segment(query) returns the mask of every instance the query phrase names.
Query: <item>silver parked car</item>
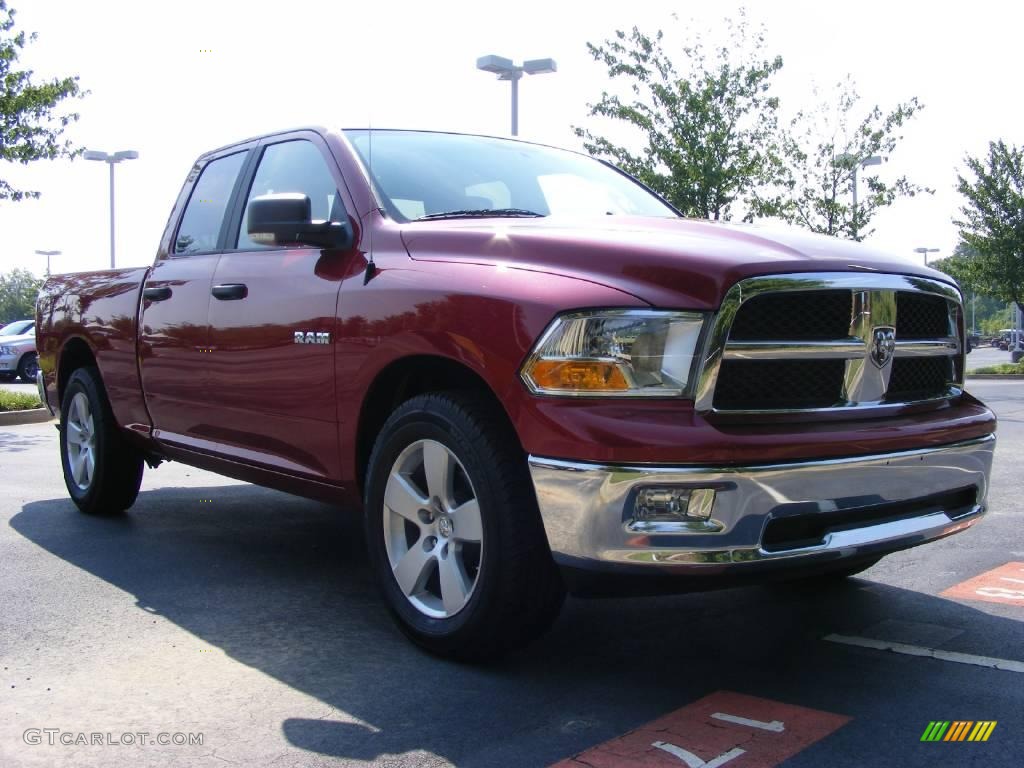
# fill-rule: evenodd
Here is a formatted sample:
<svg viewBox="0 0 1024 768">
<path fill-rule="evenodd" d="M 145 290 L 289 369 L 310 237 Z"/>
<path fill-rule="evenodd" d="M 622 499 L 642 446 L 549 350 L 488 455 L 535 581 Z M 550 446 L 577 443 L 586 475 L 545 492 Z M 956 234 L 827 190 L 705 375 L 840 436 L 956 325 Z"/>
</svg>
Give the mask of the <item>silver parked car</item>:
<svg viewBox="0 0 1024 768">
<path fill-rule="evenodd" d="M 19 320 L 8 324 L 0 329 L 0 377 L 18 377 L 25 382 L 34 382 L 38 368 L 34 320 Z"/>
</svg>

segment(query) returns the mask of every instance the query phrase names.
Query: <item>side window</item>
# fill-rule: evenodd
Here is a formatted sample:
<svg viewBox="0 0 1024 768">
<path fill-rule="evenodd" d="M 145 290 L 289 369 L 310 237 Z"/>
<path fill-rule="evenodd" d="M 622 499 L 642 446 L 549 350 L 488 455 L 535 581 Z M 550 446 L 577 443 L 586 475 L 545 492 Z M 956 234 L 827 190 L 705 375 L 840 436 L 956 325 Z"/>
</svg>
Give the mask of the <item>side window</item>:
<svg viewBox="0 0 1024 768">
<path fill-rule="evenodd" d="M 271 145 L 264 150 L 247 198 L 237 239 L 237 248 L 245 250 L 255 250 L 271 247 L 251 240 L 248 235 L 247 220 L 249 202 L 255 197 L 277 193 L 299 193 L 307 195 L 311 202 L 312 220 L 340 221 L 342 208 L 335 182 L 329 171 L 322 155 L 314 144 L 305 140 L 294 140 Z"/>
<path fill-rule="evenodd" d="M 194 186 L 182 217 L 173 251 L 178 254 L 215 250 L 224 216 L 231 194 L 247 153 L 243 151 L 211 161 L 206 165 Z"/>
</svg>

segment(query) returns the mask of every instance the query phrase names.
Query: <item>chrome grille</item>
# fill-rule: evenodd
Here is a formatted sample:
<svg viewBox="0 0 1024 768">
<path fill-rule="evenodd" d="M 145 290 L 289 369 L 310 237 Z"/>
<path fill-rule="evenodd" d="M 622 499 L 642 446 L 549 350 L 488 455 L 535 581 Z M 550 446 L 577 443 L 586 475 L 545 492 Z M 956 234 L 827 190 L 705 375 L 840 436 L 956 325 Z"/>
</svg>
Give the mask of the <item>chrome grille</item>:
<svg viewBox="0 0 1024 768">
<path fill-rule="evenodd" d="M 827 408 L 837 405 L 840 399 L 845 367 L 844 360 L 728 360 L 723 362 L 714 402 L 717 409 L 724 410 L 767 410 L 783 408 Z"/>
<path fill-rule="evenodd" d="M 778 339 L 805 340 L 825 340 L 844 337 L 848 333 L 850 322 L 851 292 L 847 290 L 825 290 L 809 292 L 765 293 L 754 297 L 745 303 L 737 315 L 730 332 L 730 341 L 760 341 Z"/>
<path fill-rule="evenodd" d="M 698 410 L 726 413 L 760 413 L 883 408 L 959 395 L 962 380 L 961 309 L 959 293 L 951 286 L 935 280 L 881 274 L 831 273 L 823 274 L 767 276 L 742 281 L 729 291 L 708 338 L 697 395 Z"/>
<path fill-rule="evenodd" d="M 892 363 L 892 372 L 886 398 L 887 402 L 917 401 L 944 396 L 950 381 L 954 381 L 953 361 L 947 357 L 921 357 L 917 358 L 897 358 Z"/>
<path fill-rule="evenodd" d="M 939 296 L 902 291 L 897 293 L 897 315 L 899 323 L 899 337 L 906 339 L 923 339 L 948 336 L 951 334 L 948 302 Z"/>
</svg>

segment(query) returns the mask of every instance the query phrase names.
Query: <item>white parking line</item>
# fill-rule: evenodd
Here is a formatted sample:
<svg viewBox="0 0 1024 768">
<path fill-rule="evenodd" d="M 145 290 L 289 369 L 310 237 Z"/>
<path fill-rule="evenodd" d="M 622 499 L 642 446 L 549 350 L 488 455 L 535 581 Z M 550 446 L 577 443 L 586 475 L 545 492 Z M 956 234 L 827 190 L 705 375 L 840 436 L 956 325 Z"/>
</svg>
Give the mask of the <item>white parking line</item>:
<svg viewBox="0 0 1024 768">
<path fill-rule="evenodd" d="M 654 741 L 651 746 L 673 755 L 678 758 L 690 768 L 718 768 L 728 762 L 745 754 L 745 750 L 738 748 L 734 748 L 728 752 L 720 755 L 710 761 L 706 762 L 692 753 L 676 745 L 660 741 Z"/>
<path fill-rule="evenodd" d="M 756 728 L 769 731 L 781 733 L 785 730 L 784 723 L 780 721 L 776 720 L 769 722 L 764 722 L 750 719 L 725 713 L 715 712 L 710 717 L 724 721 Z"/>
<path fill-rule="evenodd" d="M 1020 673 L 1024 673 L 1024 662 L 929 648 L 901 643 L 859 637 L 831 634 L 822 638 L 827 641 L 848 645 L 887 651 L 913 656 L 933 658 L 940 660 Z"/>
</svg>

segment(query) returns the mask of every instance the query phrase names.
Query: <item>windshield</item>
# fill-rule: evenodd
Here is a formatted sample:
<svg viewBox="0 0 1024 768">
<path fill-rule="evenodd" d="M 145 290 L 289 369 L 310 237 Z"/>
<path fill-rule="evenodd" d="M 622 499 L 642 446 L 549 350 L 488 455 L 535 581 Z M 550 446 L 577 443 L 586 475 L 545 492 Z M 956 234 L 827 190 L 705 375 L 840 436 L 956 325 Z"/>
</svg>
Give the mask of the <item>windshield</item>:
<svg viewBox="0 0 1024 768">
<path fill-rule="evenodd" d="M 0 328 L 0 336 L 13 336 L 22 335 L 28 332 L 32 325 L 33 321 L 29 320 L 23 320 L 10 323 Z"/>
<path fill-rule="evenodd" d="M 347 130 L 346 135 L 351 140 L 373 180 L 390 215 L 405 221 L 451 214 L 455 217 L 468 216 L 481 211 L 493 211 L 495 216 L 566 215 L 629 215 L 676 218 L 677 214 L 660 199 L 627 176 L 594 159 L 573 152 L 505 139 L 429 132 L 374 130 L 370 163 L 369 130 Z"/>
</svg>

